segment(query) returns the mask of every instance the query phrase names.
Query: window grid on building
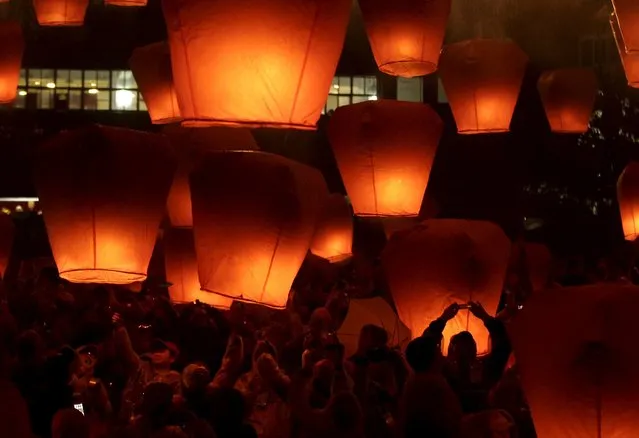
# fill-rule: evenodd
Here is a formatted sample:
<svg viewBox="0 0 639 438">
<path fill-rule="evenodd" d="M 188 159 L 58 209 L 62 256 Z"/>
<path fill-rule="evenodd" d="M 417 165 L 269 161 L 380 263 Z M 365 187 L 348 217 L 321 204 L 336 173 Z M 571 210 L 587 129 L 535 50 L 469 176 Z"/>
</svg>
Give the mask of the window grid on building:
<svg viewBox="0 0 639 438">
<path fill-rule="evenodd" d="M 335 76 L 330 87 L 327 100 L 323 112 L 325 114 L 330 112 L 341 106 L 377 99 L 377 78 L 374 76 Z"/>
<path fill-rule="evenodd" d="M 46 110 L 56 109 L 63 110 L 111 111 L 147 111 L 145 105 L 131 71 L 125 70 L 84 70 L 62 69 L 57 70 L 49 69 L 22 69 L 20 77 L 17 100 L 13 103 L 15 108 Z"/>
</svg>

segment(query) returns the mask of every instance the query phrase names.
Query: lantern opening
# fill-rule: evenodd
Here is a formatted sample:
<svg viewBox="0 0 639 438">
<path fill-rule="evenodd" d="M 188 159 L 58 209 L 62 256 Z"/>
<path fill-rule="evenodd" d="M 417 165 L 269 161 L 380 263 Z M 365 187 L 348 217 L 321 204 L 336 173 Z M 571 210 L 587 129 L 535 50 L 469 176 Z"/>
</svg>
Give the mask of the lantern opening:
<svg viewBox="0 0 639 438">
<path fill-rule="evenodd" d="M 102 269 L 87 268 L 60 272 L 60 277 L 73 283 L 95 283 L 118 284 L 128 284 L 145 280 L 148 276 L 144 273 L 140 273 L 121 271 Z"/>
<path fill-rule="evenodd" d="M 379 70 L 384 73 L 393 76 L 408 78 L 423 76 L 433 73 L 437 70 L 437 64 L 425 61 L 398 61 L 394 62 L 390 62 L 379 66 Z"/>
</svg>

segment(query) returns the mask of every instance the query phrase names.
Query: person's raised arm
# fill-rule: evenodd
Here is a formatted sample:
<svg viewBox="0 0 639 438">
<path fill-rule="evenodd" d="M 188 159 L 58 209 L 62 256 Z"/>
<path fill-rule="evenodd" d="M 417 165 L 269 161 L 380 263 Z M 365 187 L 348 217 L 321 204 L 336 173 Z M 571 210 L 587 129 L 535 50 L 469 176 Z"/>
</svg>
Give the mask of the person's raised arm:
<svg viewBox="0 0 639 438">
<path fill-rule="evenodd" d="M 443 332 L 447 322 L 454 318 L 457 314 L 459 310 L 459 303 L 454 303 L 449 305 L 437 319 L 431 322 L 427 329 L 423 332 L 422 336 L 432 336 L 436 338 L 443 336 Z"/>
<path fill-rule="evenodd" d="M 129 373 L 136 372 L 140 367 L 142 361 L 134 349 L 127 330 L 122 321 L 121 317 L 118 313 L 114 313 L 112 319 L 114 327 L 114 339 L 116 350 L 125 363 Z"/>
<path fill-rule="evenodd" d="M 491 340 L 491 351 L 484 360 L 484 377 L 491 385 L 498 382 L 508 361 L 511 351 L 511 346 L 504 323 L 499 319 L 490 316 L 479 302 L 470 302 L 470 309 L 471 313 L 482 321 L 489 332 Z"/>
<path fill-rule="evenodd" d="M 294 416 L 301 423 L 304 428 L 316 431 L 321 430 L 326 427 L 325 420 L 326 422 L 324 411 L 312 408 L 309 399 L 309 389 L 313 376 L 313 367 L 315 363 L 312 359 L 306 356 L 303 360 L 304 366 L 291 381 L 288 392 L 289 398 L 289 405 Z M 304 354 L 309 356 L 309 351 Z"/>
<path fill-rule="evenodd" d="M 241 368 L 244 358 L 244 348 L 242 338 L 235 334 L 230 336 L 225 354 L 222 361 L 222 365 L 215 375 L 213 379 L 209 384 L 209 388 L 223 387 L 228 388 L 232 388 L 239 377 L 240 376 Z"/>
</svg>

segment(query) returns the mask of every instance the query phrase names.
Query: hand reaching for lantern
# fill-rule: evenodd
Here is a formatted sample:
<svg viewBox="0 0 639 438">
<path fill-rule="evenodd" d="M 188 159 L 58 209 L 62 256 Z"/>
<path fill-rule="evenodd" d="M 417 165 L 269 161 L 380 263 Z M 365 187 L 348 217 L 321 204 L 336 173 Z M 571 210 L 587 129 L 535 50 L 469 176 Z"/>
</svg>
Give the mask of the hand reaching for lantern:
<svg viewBox="0 0 639 438">
<path fill-rule="evenodd" d="M 490 316 L 479 302 L 469 302 L 469 309 L 472 314 L 479 319 L 483 321 L 485 321 L 491 318 Z"/>
<path fill-rule="evenodd" d="M 443 320 L 448 321 L 454 318 L 458 312 L 460 308 L 458 303 L 454 303 L 450 305 L 443 311 L 443 312 L 440 318 Z"/>
</svg>

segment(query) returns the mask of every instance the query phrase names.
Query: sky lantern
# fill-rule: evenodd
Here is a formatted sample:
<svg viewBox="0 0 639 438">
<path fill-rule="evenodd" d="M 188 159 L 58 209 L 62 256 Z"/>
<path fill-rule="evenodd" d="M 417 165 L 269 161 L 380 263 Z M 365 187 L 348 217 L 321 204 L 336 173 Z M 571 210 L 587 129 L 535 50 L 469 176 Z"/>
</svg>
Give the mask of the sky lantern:
<svg viewBox="0 0 639 438">
<path fill-rule="evenodd" d="M 364 102 L 337 108 L 329 122 L 328 135 L 344 184 L 356 215 L 379 217 L 416 217 L 419 213 L 443 126 L 440 118 L 429 106 L 419 103 L 390 100 Z"/>
<path fill-rule="evenodd" d="M 34 7 L 38 23 L 42 26 L 81 26 L 84 24 L 85 14 L 90 0 L 33 0 Z"/>
<path fill-rule="evenodd" d="M 619 24 L 614 13 L 611 15 L 610 22 L 615 40 L 628 84 L 630 87 L 639 88 L 639 51 L 626 52 L 624 43 L 619 26 Z"/>
<path fill-rule="evenodd" d="M 198 276 L 198 266 L 192 229 L 177 229 L 168 229 L 164 234 L 164 247 L 166 279 L 170 284 L 169 293 L 171 301 L 175 303 L 191 303 L 197 300 L 205 304 L 222 309 L 229 309 L 232 303 L 232 299 L 212 293 L 201 291 Z"/>
<path fill-rule="evenodd" d="M 148 110 L 153 124 L 167 124 L 177 122 L 181 120 L 180 112 L 173 84 L 170 55 L 168 44 L 164 42 L 161 42 L 135 49 L 130 59 L 129 64 Z"/>
<path fill-rule="evenodd" d="M 9 263 L 12 251 L 15 232 L 15 228 L 12 217 L 7 214 L 0 214 L 0 276 L 4 277 L 7 268 Z"/>
<path fill-rule="evenodd" d="M 465 134 L 508 132 L 528 61 L 528 57 L 512 40 L 473 39 L 444 46 L 440 60 L 439 73 L 457 125 L 458 133 Z"/>
<path fill-rule="evenodd" d="M 395 1 L 379 0 L 359 0 L 359 4 L 372 50 L 378 66 L 381 72 L 394 76 L 409 77 L 422 76 L 436 72 L 447 23 L 451 8 L 451 0 L 399 0 Z"/>
<path fill-rule="evenodd" d="M 523 310 L 510 322 L 509 331 L 519 369 L 521 383 L 530 407 L 537 435 L 546 438 L 633 437 L 639 429 L 639 397 L 639 351 L 636 347 L 636 340 L 639 336 L 639 327 L 636 323 L 636 310 L 639 306 L 639 287 L 624 285 L 597 285 L 544 290 L 531 296 Z"/>
<path fill-rule="evenodd" d="M 216 0 L 163 0 L 162 4 L 168 32 L 176 91 L 185 126 L 219 125 L 305 129 L 314 129 L 325 103 L 341 52 L 351 8 L 351 0 Z"/>
<path fill-rule="evenodd" d="M 17 89 L 19 81 L 22 58 L 24 50 L 24 43 L 22 31 L 19 23 L 13 22 L 2 22 L 0 28 L 0 104 L 10 103 L 17 97 Z"/>
<path fill-rule="evenodd" d="M 616 26 L 619 30 L 620 39 L 623 43 L 622 47 L 626 53 L 639 52 L 639 4 L 634 0 L 612 0 L 613 11 L 612 18 L 616 23 Z"/>
<path fill-rule="evenodd" d="M 167 209 L 170 221 L 173 227 L 192 227 L 193 223 L 190 191 L 188 178 L 193 167 L 206 152 L 228 150 L 255 150 L 259 149 L 249 129 L 220 127 L 198 128 L 186 128 L 178 126 L 168 126 L 162 131 L 169 139 L 178 157 L 178 166 L 167 201 Z"/>
<path fill-rule="evenodd" d="M 587 131 L 590 118 L 595 102 L 598 87 L 596 75 L 592 69 L 584 68 L 567 68 L 543 72 L 538 81 L 538 88 L 552 132 L 570 134 L 580 134 Z"/>
<path fill-rule="evenodd" d="M 147 5 L 147 0 L 105 0 L 105 5 L 117 6 L 128 7 L 143 7 Z"/>
<path fill-rule="evenodd" d="M 277 308 L 285 308 L 292 283 L 309 249 L 326 196 L 327 188 L 320 171 L 280 156 L 259 152 L 213 152 L 206 155 L 190 177 L 196 250 L 198 261 L 201 289 L 241 301 Z"/>
<path fill-rule="evenodd" d="M 353 226 L 353 217 L 351 208 L 344 196 L 340 194 L 332 194 L 327 199 L 310 248 L 312 253 L 331 262 L 338 262 L 349 258 L 352 254 Z"/>
<path fill-rule="evenodd" d="M 617 183 L 617 196 L 624 236 L 626 240 L 633 241 L 639 236 L 639 162 L 630 162 L 625 168 L 621 174 Z"/>
<path fill-rule="evenodd" d="M 454 219 L 433 219 L 425 221 L 413 228 L 395 233 L 391 238 L 382 254 L 382 265 L 400 319 L 411 331 L 413 338 L 419 336 L 433 320 L 439 317 L 445 308 L 454 303 L 464 304 L 470 301 L 479 301 L 490 315 L 495 313 L 497 309 L 509 260 L 511 243 L 502 230 L 491 222 Z M 484 324 L 467 310 L 460 310 L 456 317 L 447 323 L 444 333 L 443 351 L 447 352 L 449 341 L 454 334 L 467 330 L 471 332 L 477 343 L 479 355 L 489 351 L 489 336 Z"/>
<path fill-rule="evenodd" d="M 61 277 L 74 283 L 97 283 L 128 284 L 145 279 L 176 165 L 174 155 L 167 139 L 163 136 L 118 128 L 93 126 L 79 130 L 62 132 L 41 146 L 35 168 L 35 181 L 53 254 Z"/>
</svg>

